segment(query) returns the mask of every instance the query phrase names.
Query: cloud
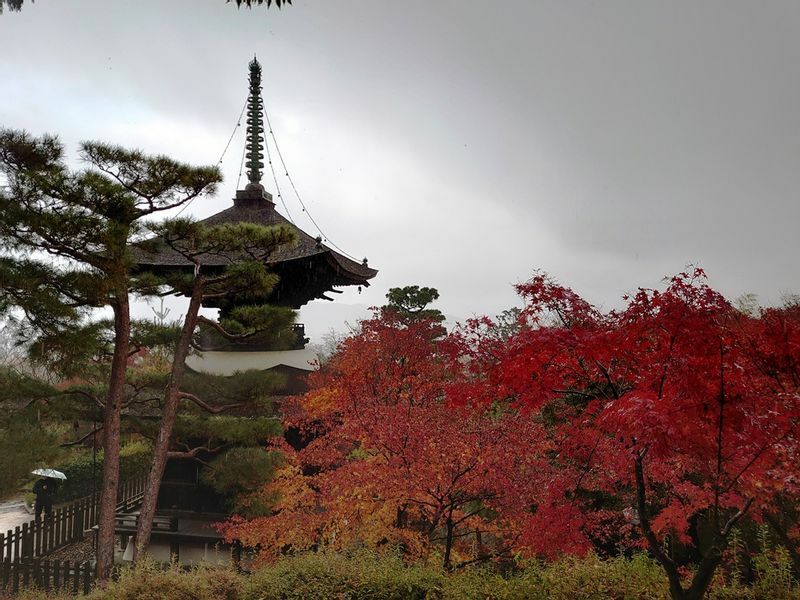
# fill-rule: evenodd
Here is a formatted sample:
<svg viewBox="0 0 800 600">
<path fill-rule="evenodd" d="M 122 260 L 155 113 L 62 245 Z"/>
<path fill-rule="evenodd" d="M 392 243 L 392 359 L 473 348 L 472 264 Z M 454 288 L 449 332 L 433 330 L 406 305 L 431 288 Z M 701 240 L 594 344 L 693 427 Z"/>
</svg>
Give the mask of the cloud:
<svg viewBox="0 0 800 600">
<path fill-rule="evenodd" d="M 21 12 L 0 16 L 0 33 L 9 49 L 0 59 L 0 123 L 60 134 L 73 147 L 81 138 L 105 139 L 199 163 L 215 162 L 229 137 L 246 95 L 247 60 L 256 52 L 264 66 L 264 95 L 289 169 L 315 219 L 334 242 L 382 271 L 371 288 L 339 297 L 344 304 L 380 304 L 388 287 L 417 283 L 440 288 L 442 310 L 450 314 L 497 313 L 517 301 L 510 286 L 541 266 L 597 303 L 611 305 L 637 285 L 651 285 L 690 262 L 701 262 L 719 288 L 732 296 L 751 290 L 772 301 L 783 291 L 800 289 L 796 264 L 800 141 L 800 43 L 796 37 L 800 8 L 795 2 L 758 5 L 742 1 L 667 4 L 506 2 L 496 6 L 456 1 L 298 3 L 281 11 L 238 11 L 221 1 L 147 1 L 113 5 L 97 0 L 74 3 L 39 0 Z M 243 136 L 239 133 L 222 163 L 226 181 L 219 198 L 191 206 L 198 218 L 227 207 L 238 177 Z M 308 232 L 314 229 L 278 172 L 288 209 Z M 263 182 L 275 193 L 269 173 Z"/>
</svg>

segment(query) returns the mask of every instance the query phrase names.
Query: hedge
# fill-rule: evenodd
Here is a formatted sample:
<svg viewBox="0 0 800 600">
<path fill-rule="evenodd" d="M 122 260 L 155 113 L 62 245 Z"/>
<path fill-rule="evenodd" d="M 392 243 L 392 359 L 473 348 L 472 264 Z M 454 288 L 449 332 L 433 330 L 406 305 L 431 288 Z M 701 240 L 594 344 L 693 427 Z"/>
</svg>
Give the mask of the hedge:
<svg viewBox="0 0 800 600">
<path fill-rule="evenodd" d="M 99 450 L 94 462 L 91 451 L 82 450 L 68 461 L 55 467 L 66 475 L 67 479 L 61 482 L 54 499 L 57 504 L 92 494 L 95 483 L 98 491 L 102 477 L 103 459 L 103 451 Z M 152 458 L 152 449 L 148 443 L 140 441 L 132 441 L 123 445 L 120 451 L 120 480 L 125 480 L 145 475 L 149 470 Z"/>
<path fill-rule="evenodd" d="M 593 555 L 582 558 L 568 557 L 553 563 L 531 562 L 517 564 L 510 575 L 504 576 L 487 568 L 475 567 L 452 574 L 444 573 L 438 566 L 419 564 L 408 565 L 395 555 L 378 556 L 366 550 L 349 553 L 311 553 L 283 558 L 274 564 L 262 566 L 250 575 L 240 574 L 229 568 L 199 567 L 188 571 L 175 565 L 165 568 L 150 562 L 123 570 L 118 580 L 110 583 L 106 589 L 96 589 L 86 600 L 135 600 L 141 598 L 157 600 L 275 600 L 313 599 L 372 600 L 598 600 L 668 600 L 665 575 L 656 562 L 644 554 L 626 558 L 601 559 Z M 707 596 L 709 600 L 800 600 L 800 586 L 790 575 L 790 564 L 784 550 L 756 555 L 758 578 L 752 586 L 725 580 L 721 570 Z M 28 590 L 19 600 L 38 600 L 70 597 Z"/>
</svg>

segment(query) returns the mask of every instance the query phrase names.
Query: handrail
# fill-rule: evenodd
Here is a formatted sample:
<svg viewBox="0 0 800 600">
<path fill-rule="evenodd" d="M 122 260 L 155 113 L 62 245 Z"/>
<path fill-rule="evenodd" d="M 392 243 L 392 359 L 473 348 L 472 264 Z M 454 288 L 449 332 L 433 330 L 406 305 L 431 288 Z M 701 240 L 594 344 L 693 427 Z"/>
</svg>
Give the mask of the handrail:
<svg viewBox="0 0 800 600">
<path fill-rule="evenodd" d="M 66 505 L 54 510 L 50 518 L 41 523 L 34 520 L 0 534 L 0 563 L 25 558 L 33 559 L 45 556 L 64 546 L 82 540 L 86 532 L 98 523 L 99 513 L 99 495 L 94 494 L 73 501 Z M 145 476 L 119 483 L 116 510 L 128 510 L 141 502 L 145 486 Z"/>
</svg>

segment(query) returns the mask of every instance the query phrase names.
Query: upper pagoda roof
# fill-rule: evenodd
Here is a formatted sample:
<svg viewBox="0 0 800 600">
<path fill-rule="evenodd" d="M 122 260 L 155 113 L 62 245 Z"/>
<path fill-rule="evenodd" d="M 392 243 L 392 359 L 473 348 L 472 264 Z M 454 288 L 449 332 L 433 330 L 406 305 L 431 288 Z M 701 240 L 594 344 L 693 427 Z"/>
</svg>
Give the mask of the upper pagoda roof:
<svg viewBox="0 0 800 600">
<path fill-rule="evenodd" d="M 238 191 L 232 206 L 199 222 L 208 226 L 241 223 L 249 223 L 266 226 L 285 226 L 296 233 L 297 243 L 282 245 L 263 258 L 271 269 L 280 275 L 281 280 L 277 287 L 273 301 L 292 306 L 300 306 L 315 298 L 321 298 L 335 286 L 361 285 L 369 287 L 369 281 L 379 272 L 363 262 L 354 261 L 324 244 L 320 238 L 314 238 L 292 223 L 277 211 L 270 195 L 258 184 L 250 184 L 247 189 Z M 141 268 L 158 271 L 193 269 L 194 264 L 174 249 L 163 245 L 156 253 L 135 245 L 131 250 L 135 261 Z M 242 256 L 235 253 L 199 255 L 196 260 L 205 267 L 221 268 L 241 260 Z M 293 271 L 306 272 L 300 280 Z"/>
<path fill-rule="evenodd" d="M 364 258 L 363 263 L 349 258 L 325 245 L 321 237 L 312 237 L 277 212 L 272 197 L 260 183 L 264 166 L 264 109 L 261 94 L 261 66 L 255 58 L 249 65 L 249 94 L 247 104 L 246 164 L 249 182 L 245 189 L 237 191 L 233 206 L 200 221 L 207 226 L 241 223 L 249 223 L 265 226 L 284 226 L 296 232 L 297 243 L 283 245 L 261 258 L 281 278 L 268 301 L 273 303 L 297 308 L 315 298 L 328 298 L 324 293 L 334 291 L 334 286 L 360 285 L 369 286 L 368 280 L 377 275 L 377 270 L 370 268 Z M 166 246 L 153 253 L 141 246 L 133 246 L 131 250 L 136 263 L 143 269 L 159 271 L 194 269 L 194 264 L 178 252 Z M 243 256 L 236 253 L 202 255 L 195 258 L 206 268 L 221 268 L 242 260 Z"/>
</svg>

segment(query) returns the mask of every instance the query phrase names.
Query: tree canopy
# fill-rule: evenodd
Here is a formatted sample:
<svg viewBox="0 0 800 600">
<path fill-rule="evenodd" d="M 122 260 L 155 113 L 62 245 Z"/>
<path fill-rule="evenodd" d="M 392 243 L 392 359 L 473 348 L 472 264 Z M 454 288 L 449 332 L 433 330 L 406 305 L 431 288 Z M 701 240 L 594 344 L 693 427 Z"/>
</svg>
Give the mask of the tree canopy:
<svg viewBox="0 0 800 600">
<path fill-rule="evenodd" d="M 387 303 L 382 310 L 395 312 L 404 319 L 412 319 L 431 320 L 439 322 L 446 320 L 444 316 L 438 309 L 427 308 L 429 305 L 439 298 L 439 293 L 435 288 L 413 285 L 400 288 L 391 288 L 386 295 Z"/>
<path fill-rule="evenodd" d="M 264 556 L 318 547 L 399 546 L 407 555 L 438 555 L 447 568 L 516 554 L 553 557 L 590 552 L 616 554 L 646 548 L 663 567 L 674 599 L 703 597 L 737 528 L 749 520 L 770 522 L 793 556 L 797 557 L 797 465 L 800 436 L 800 313 L 795 305 L 743 313 L 708 285 L 703 271 L 693 270 L 668 279 L 662 290 L 643 289 L 626 298 L 623 310 L 603 312 L 546 275 L 538 274 L 517 288 L 526 306 L 497 320 L 477 319 L 447 336 L 431 336 L 436 321 L 382 310 L 339 346 L 339 350 L 312 379 L 312 390 L 287 408 L 283 424 L 303 430 L 311 443 L 299 450 L 282 447 L 287 457 L 273 481 L 259 492 L 266 498 L 278 498 L 271 515 L 253 519 L 234 518 L 225 529 L 228 537 L 260 549 Z M 691 561 L 695 565 L 688 578 L 683 570 Z"/>
<path fill-rule="evenodd" d="M 65 159 L 63 146 L 55 135 L 33 136 L 24 131 L 1 129 L 0 134 L 0 169 L 5 185 L 0 191 L 0 311 L 21 310 L 32 333 L 58 340 L 64 331 L 73 331 L 93 308 L 109 306 L 113 313 L 113 338 L 104 398 L 97 401 L 103 408 L 103 446 L 105 451 L 98 538 L 98 571 L 102 579 L 108 578 L 113 560 L 114 517 L 119 476 L 120 424 L 131 345 L 130 295 L 156 292 L 164 281 L 148 274 L 134 273 L 130 245 L 146 233 L 149 218 L 182 205 L 197 197 L 214 192 L 221 175 L 217 167 L 193 167 L 162 156 L 154 156 L 99 142 L 83 142 L 79 152 L 85 168 L 71 171 Z"/>
</svg>

